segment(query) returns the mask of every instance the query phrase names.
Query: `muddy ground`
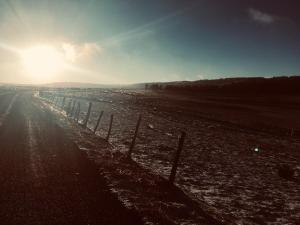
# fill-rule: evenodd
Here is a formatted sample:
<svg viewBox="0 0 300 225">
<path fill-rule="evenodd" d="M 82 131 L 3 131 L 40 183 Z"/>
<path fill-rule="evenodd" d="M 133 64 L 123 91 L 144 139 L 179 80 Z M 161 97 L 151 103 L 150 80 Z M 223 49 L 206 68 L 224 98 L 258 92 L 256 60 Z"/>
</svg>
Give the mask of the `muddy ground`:
<svg viewBox="0 0 300 225">
<path fill-rule="evenodd" d="M 126 152 L 130 144 L 138 116 L 142 113 L 142 121 L 133 156 L 134 160 L 144 167 L 158 174 L 168 178 L 180 131 L 187 131 L 187 136 L 176 181 L 177 185 L 198 201 L 208 204 L 222 214 L 231 218 L 236 224 L 298 224 L 300 220 L 300 212 L 299 161 L 300 157 L 299 124 L 299 98 L 292 96 L 242 96 L 206 96 L 202 98 L 175 96 L 160 93 L 126 90 L 92 90 L 84 92 L 80 91 L 63 93 L 63 95 L 72 96 L 81 101 L 81 123 L 85 117 L 89 101 L 93 101 L 92 115 L 88 126 L 93 129 L 101 109 L 105 112 L 96 135 L 105 137 L 107 133 L 110 115 L 114 115 L 113 127 L 110 142 L 113 146 L 114 151 Z M 286 179 L 279 175 L 279 171 L 282 165 L 287 165 L 294 170 L 294 177 Z M 62 96 L 56 104 L 61 105 Z"/>
</svg>

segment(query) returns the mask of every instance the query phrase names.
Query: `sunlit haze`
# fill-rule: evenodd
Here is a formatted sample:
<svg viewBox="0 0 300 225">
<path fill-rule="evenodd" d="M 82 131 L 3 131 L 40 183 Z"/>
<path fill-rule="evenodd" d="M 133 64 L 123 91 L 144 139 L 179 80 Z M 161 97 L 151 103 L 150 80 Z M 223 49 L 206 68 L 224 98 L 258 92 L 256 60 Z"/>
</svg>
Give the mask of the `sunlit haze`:
<svg viewBox="0 0 300 225">
<path fill-rule="evenodd" d="M 53 77 L 62 71 L 64 66 L 64 60 L 63 55 L 58 52 L 55 48 L 46 45 L 44 46 L 35 46 L 28 49 L 23 50 L 21 54 L 23 64 L 27 71 L 28 75 L 32 76 L 34 80 L 42 82 L 47 81 L 51 81 Z"/>
</svg>

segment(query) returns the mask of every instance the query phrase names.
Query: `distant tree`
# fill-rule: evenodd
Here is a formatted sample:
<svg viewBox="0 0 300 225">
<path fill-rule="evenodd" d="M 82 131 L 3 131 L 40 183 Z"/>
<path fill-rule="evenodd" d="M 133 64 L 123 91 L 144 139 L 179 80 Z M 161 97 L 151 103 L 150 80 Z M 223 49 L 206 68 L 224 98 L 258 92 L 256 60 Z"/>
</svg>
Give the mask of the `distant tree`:
<svg viewBox="0 0 300 225">
<path fill-rule="evenodd" d="M 222 79 L 209 83 L 200 83 L 192 82 L 188 84 L 152 84 L 149 88 L 153 90 L 164 90 L 170 92 L 192 94 L 192 95 L 204 93 L 210 93 L 233 94 L 296 94 L 300 95 L 300 76 L 294 76 L 292 77 L 285 77 L 263 78 L 261 77 L 257 78 L 242 78 Z"/>
</svg>

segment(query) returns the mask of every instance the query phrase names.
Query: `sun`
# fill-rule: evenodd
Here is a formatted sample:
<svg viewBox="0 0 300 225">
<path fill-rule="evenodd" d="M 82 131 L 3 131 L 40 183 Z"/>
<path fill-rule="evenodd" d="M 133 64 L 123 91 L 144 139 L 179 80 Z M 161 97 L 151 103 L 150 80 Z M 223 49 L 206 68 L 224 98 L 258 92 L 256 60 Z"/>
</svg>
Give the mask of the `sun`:
<svg viewBox="0 0 300 225">
<path fill-rule="evenodd" d="M 64 59 L 63 55 L 58 50 L 53 47 L 49 45 L 38 45 L 22 50 L 21 55 L 22 62 L 27 72 L 37 81 L 45 81 L 56 75 L 62 71 L 64 66 Z"/>
</svg>

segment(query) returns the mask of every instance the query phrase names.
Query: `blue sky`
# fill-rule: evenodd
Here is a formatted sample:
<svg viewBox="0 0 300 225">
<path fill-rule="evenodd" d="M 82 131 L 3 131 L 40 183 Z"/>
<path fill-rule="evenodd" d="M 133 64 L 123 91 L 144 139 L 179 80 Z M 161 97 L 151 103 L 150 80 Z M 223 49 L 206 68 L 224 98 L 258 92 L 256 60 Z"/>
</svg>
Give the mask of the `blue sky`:
<svg viewBox="0 0 300 225">
<path fill-rule="evenodd" d="M 16 1 L 12 0 L 0 0 L 0 28 L 1 32 L 0 41 L 0 82 L 36 83 L 61 81 L 103 83 L 130 83 L 150 81 L 192 80 L 203 79 L 212 79 L 224 77 L 300 75 L 300 19 L 298 15 L 299 3 L 292 1 L 222 0 L 187 0 L 183 1 L 169 0 L 154 1 L 138 0 L 89 0 Z M 12 49 L 24 49 L 41 44 L 53 47 L 64 56 L 69 66 L 52 76 L 30 76 L 22 66 L 22 60 Z"/>
</svg>

